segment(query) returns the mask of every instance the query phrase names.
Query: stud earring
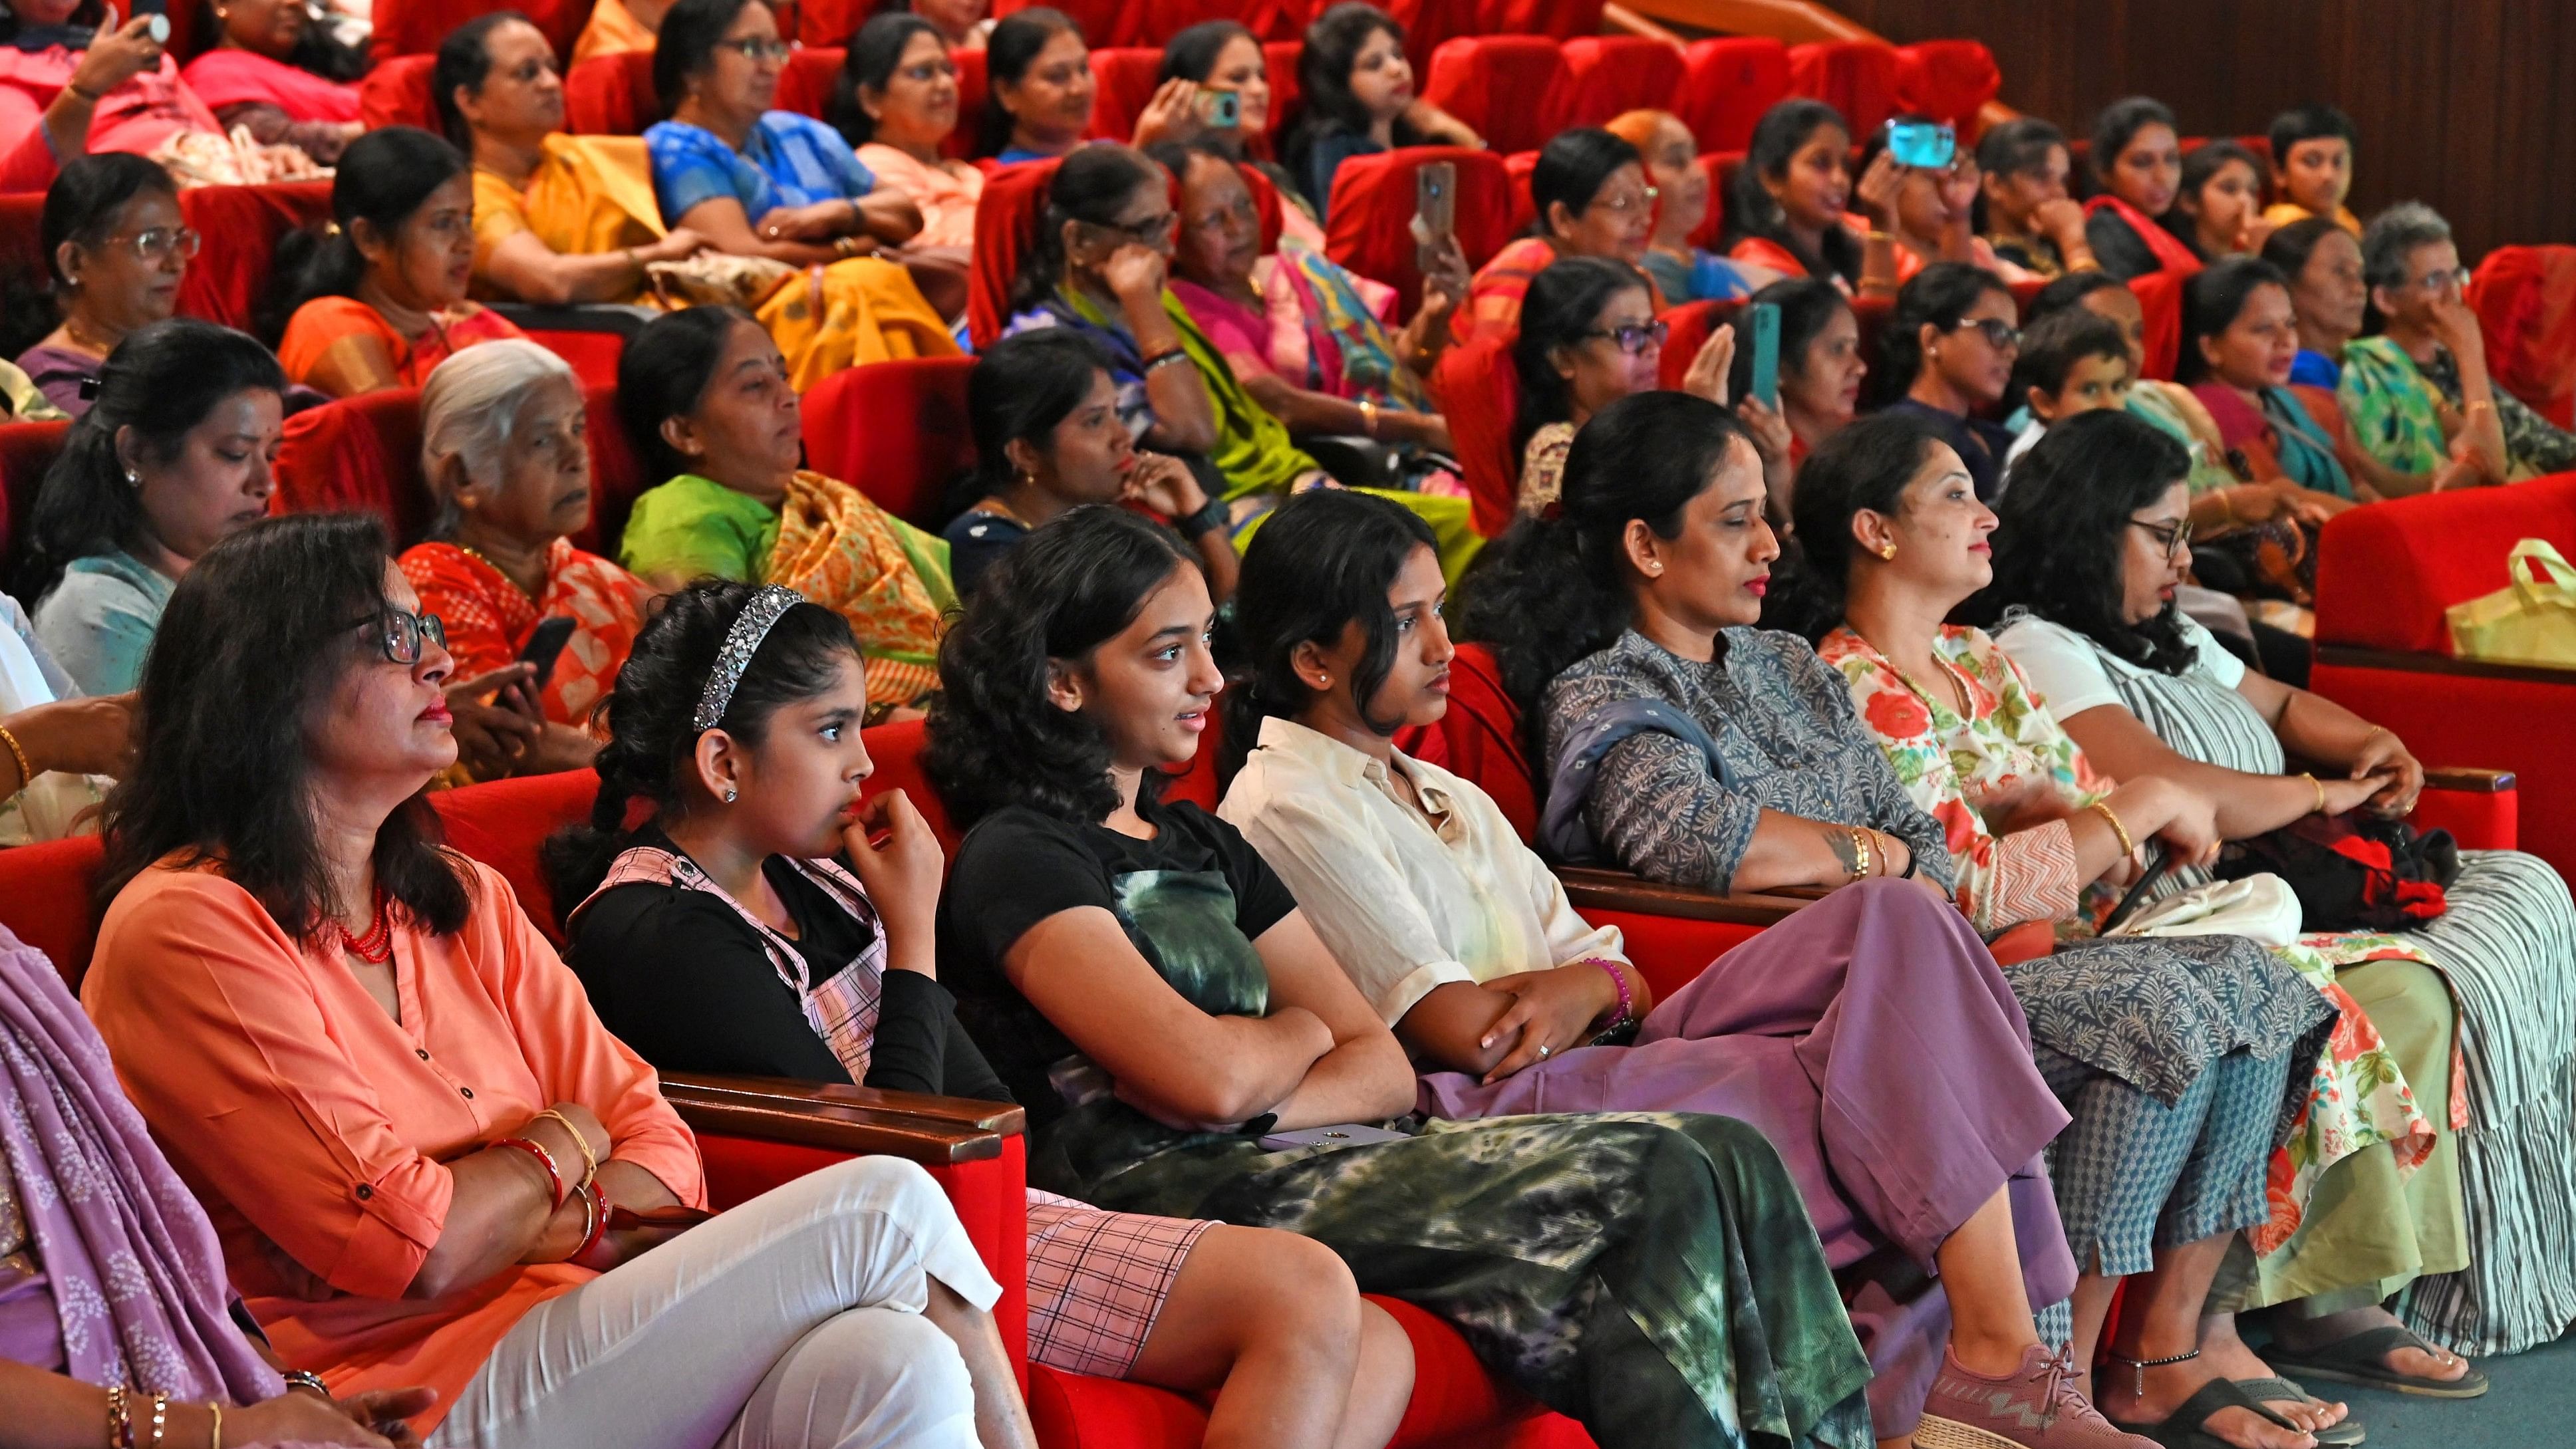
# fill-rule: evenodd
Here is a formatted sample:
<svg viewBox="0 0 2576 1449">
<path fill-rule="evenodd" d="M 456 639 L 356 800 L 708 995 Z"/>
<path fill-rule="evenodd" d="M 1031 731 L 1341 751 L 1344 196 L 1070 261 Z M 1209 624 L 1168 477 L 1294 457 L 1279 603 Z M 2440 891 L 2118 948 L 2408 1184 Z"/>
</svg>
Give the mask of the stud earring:
<svg viewBox="0 0 2576 1449">
<path fill-rule="evenodd" d="M 1664 566 L 1657 560 L 1648 564 L 1646 571 L 1650 576 L 1659 577 L 1664 570 Z"/>
<path fill-rule="evenodd" d="M 1891 561 L 1896 557 L 1897 548 L 1892 542 L 1879 549 L 1880 556 L 1883 560 Z"/>
<path fill-rule="evenodd" d="M 728 785 L 723 797 L 724 802 L 728 804 L 735 803 L 738 799 L 738 789 Z"/>
<path fill-rule="evenodd" d="M 124 477 L 130 487 L 139 489 L 142 481 L 137 470 L 130 467 L 124 470 Z"/>
</svg>

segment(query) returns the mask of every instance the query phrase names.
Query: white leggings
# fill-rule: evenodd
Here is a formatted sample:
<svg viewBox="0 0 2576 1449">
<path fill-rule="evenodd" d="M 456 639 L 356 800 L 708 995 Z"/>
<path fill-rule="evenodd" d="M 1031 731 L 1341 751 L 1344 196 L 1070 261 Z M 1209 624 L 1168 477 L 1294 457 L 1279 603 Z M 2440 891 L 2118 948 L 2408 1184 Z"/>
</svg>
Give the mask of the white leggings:
<svg viewBox="0 0 2576 1449">
<path fill-rule="evenodd" d="M 873 1156 L 835 1164 L 746 1203 L 532 1311 L 504 1338 L 428 1441 L 430 1449 L 870 1449 L 875 1446 L 975 1449 L 974 1406 L 969 1376 L 954 1343 L 921 1316 L 932 1277 L 983 1309 L 1000 1295 L 938 1185 L 918 1165 Z"/>
</svg>

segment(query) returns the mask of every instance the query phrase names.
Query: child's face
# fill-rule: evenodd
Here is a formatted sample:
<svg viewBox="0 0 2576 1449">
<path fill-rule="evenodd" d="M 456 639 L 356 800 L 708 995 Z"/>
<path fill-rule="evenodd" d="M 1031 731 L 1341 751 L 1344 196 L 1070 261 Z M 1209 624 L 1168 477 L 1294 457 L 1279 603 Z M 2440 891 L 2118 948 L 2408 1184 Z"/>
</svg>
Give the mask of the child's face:
<svg viewBox="0 0 2576 1449">
<path fill-rule="evenodd" d="M 2034 414 L 2045 422 L 2054 423 L 2083 412 L 2123 408 L 2131 387 L 2128 359 L 2124 356 L 2097 355 L 2077 360 L 2060 391 L 2053 397 L 2035 387 L 2030 389 L 2028 401 Z"/>
<path fill-rule="evenodd" d="M 2316 216 L 2332 217 L 2343 204 L 2352 183 L 2352 160 L 2350 144 L 2339 136 L 2306 139 L 2293 144 L 2281 164 L 2280 186 L 2289 199 Z"/>
</svg>

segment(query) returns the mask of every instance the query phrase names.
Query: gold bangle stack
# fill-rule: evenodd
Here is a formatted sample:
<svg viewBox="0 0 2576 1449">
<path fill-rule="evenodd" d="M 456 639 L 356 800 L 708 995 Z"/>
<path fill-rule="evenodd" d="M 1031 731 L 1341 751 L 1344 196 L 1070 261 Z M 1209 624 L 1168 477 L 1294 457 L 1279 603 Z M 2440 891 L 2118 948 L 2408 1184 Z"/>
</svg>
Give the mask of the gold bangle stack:
<svg viewBox="0 0 2576 1449">
<path fill-rule="evenodd" d="M 1860 827 L 1850 827 L 1850 833 L 1855 849 L 1855 863 L 1852 869 L 1852 880 L 1859 880 L 1873 875 L 1873 856 L 1870 832 Z"/>
<path fill-rule="evenodd" d="M 0 726 L 0 742 L 5 744 L 20 773 L 19 788 L 23 789 L 34 782 L 35 773 L 30 760 L 17 738 L 4 726 Z"/>
<path fill-rule="evenodd" d="M 583 1133 L 558 1109 L 550 1107 L 532 1120 L 553 1119 L 565 1128 L 575 1141 L 577 1149 L 585 1164 L 585 1171 L 576 1191 L 590 1186 L 595 1179 L 599 1164 L 596 1155 L 589 1145 Z"/>
<path fill-rule="evenodd" d="M 2124 856 L 2135 854 L 2135 845 L 2132 837 L 2116 814 L 2104 800 L 2097 800 L 2087 808 L 2099 814 L 2113 832 Z"/>
</svg>

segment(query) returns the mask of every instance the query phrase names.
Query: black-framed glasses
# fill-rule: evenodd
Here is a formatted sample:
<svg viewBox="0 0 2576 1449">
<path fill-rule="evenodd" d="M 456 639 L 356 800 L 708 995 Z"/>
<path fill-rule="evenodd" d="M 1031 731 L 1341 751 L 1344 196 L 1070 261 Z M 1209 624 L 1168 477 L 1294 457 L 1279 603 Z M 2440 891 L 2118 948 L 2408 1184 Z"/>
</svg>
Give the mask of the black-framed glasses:
<svg viewBox="0 0 2576 1449">
<path fill-rule="evenodd" d="M 2190 541 L 2192 532 L 2189 520 L 2185 519 L 2169 525 L 2154 524 L 2141 520 L 2131 519 L 2129 524 L 2150 534 L 2164 549 L 2169 562 L 2179 557 Z"/>
<path fill-rule="evenodd" d="M 1962 319 L 1956 330 L 1976 330 L 1989 345 L 1997 350 L 2017 350 L 2022 334 L 2011 324 L 1997 318 Z"/>
<path fill-rule="evenodd" d="M 371 639 L 389 662 L 406 667 L 417 664 L 423 653 L 423 640 L 443 649 L 447 643 L 442 619 L 431 613 L 409 613 L 387 604 L 376 616 L 357 621 L 351 626 L 372 628 Z"/>
<path fill-rule="evenodd" d="M 1669 336 L 1669 325 L 1660 320 L 1639 324 L 1624 324 L 1613 328 L 1589 330 L 1580 335 L 1587 339 L 1596 338 L 1610 340 L 1623 354 L 1637 356 L 1650 346 L 1660 347 Z"/>
<path fill-rule="evenodd" d="M 1129 238 L 1147 247 L 1159 249 L 1170 244 L 1180 223 L 1177 212 L 1165 211 L 1157 216 L 1138 223 L 1090 222 L 1083 223 L 1098 230 Z"/>
<path fill-rule="evenodd" d="M 139 232 L 114 235 L 101 239 L 104 244 L 122 244 L 128 246 L 138 259 L 146 261 L 161 261 L 174 253 L 183 259 L 193 259 L 202 246 L 202 235 L 192 228 L 181 226 L 149 228 Z"/>
<path fill-rule="evenodd" d="M 753 37 L 716 42 L 716 48 L 732 50 L 755 63 L 764 61 L 782 63 L 791 55 L 791 46 L 783 39 Z"/>
</svg>

